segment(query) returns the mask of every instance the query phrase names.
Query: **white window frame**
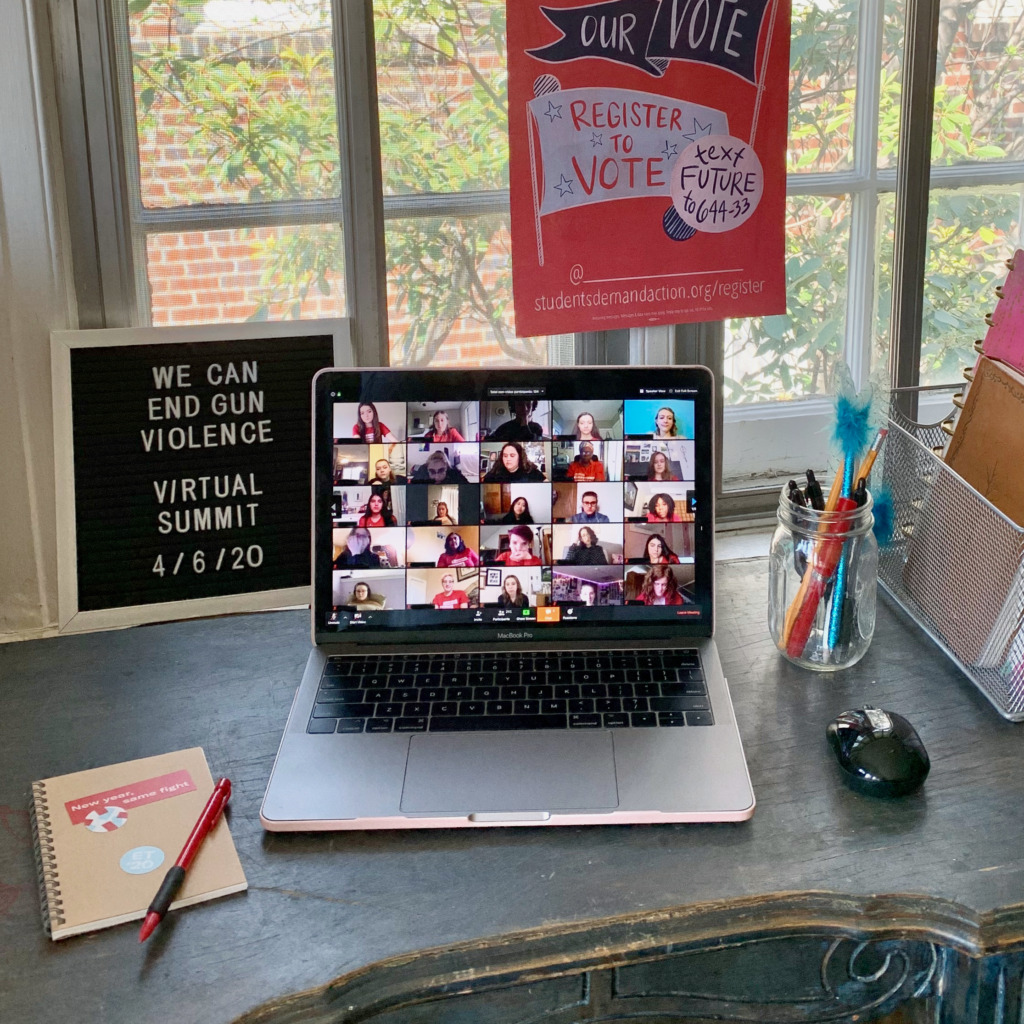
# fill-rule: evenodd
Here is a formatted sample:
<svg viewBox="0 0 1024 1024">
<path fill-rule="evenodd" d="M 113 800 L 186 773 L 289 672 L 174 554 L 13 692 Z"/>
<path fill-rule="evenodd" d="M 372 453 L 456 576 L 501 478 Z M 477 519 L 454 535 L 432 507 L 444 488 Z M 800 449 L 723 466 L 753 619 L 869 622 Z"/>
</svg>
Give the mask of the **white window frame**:
<svg viewBox="0 0 1024 1024">
<path fill-rule="evenodd" d="M 69 198 L 74 276 L 82 327 L 138 326 L 148 321 L 143 241 L 140 251 L 139 228 L 181 229 L 181 212 L 135 208 L 126 171 L 118 97 L 114 30 L 107 0 L 69 0 L 52 8 L 61 134 Z M 239 226 L 256 212 L 280 223 L 341 222 L 345 236 L 347 301 L 358 359 L 367 366 L 388 363 L 385 219 L 438 216 L 466 217 L 509 210 L 508 191 L 382 196 L 372 0 L 332 0 L 343 192 L 339 200 L 268 204 L 274 209 L 225 204 L 203 207 L 210 227 Z M 787 176 L 787 195 L 851 196 L 851 218 L 843 354 L 859 386 L 866 382 L 876 328 L 878 197 L 897 190 L 898 168 L 877 169 L 877 129 L 884 0 L 860 0 L 853 168 L 835 173 L 799 172 Z M 719 409 L 718 444 L 727 436 L 731 450 L 747 452 L 753 466 L 772 466 L 784 453 L 805 461 L 797 446 L 830 411 L 828 399 L 730 405 Z M 722 324 L 632 329 L 627 345 L 612 335 L 577 335 L 577 361 L 587 352 L 592 360 L 651 364 L 698 359 L 722 374 Z M 930 168 L 931 188 L 977 188 L 1024 183 L 1024 161 Z M 904 68 L 914 55 L 934 67 L 937 18 L 934 0 L 907 0 L 907 45 Z M 905 84 L 900 153 L 912 114 L 918 133 L 931 132 L 930 93 L 922 94 L 921 81 Z M 727 497 L 720 509 L 767 507 L 775 488 L 748 488 Z M 896 383 L 916 382 L 913 354 L 901 338 L 891 359 Z M 906 262 L 894 280 L 894 304 L 914 305 L 900 281 Z M 905 258 L 923 267 L 926 251 L 919 235 Z M 897 212 L 898 237 L 911 214 Z M 930 170 L 917 167 L 918 181 L 927 182 Z"/>
<path fill-rule="evenodd" d="M 877 168 L 878 121 L 883 33 L 884 0 L 861 0 L 857 61 L 853 167 L 847 171 L 828 173 L 802 172 L 787 174 L 787 196 L 851 196 L 851 217 L 843 355 L 858 389 L 867 384 L 877 328 L 877 256 L 881 232 L 880 197 L 897 192 L 898 168 Z M 809 466 L 830 426 L 832 399 L 810 398 L 725 406 L 724 436 L 731 455 L 730 470 L 737 477 L 769 469 L 774 475 L 800 473 Z M 1024 183 L 1024 161 L 930 167 L 930 189 L 980 188 Z M 923 420 L 940 420 L 949 403 L 948 397 L 936 396 L 925 401 L 921 413 Z M 923 265 L 927 255 L 926 247 L 916 255 Z M 929 108 L 926 134 L 931 138 L 931 113 Z M 934 44 L 929 58 L 934 66 Z"/>
</svg>

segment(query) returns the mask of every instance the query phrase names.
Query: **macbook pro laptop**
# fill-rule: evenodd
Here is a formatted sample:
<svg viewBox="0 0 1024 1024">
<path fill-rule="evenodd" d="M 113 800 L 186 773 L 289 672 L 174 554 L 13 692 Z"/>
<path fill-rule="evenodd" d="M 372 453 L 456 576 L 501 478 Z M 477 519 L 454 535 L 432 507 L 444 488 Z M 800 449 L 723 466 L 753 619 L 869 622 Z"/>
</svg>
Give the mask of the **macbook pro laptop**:
<svg viewBox="0 0 1024 1024">
<path fill-rule="evenodd" d="M 713 379 L 704 367 L 496 370 L 324 370 L 313 381 L 312 649 L 290 713 L 260 814 L 264 827 L 272 831 L 476 826 L 738 821 L 753 815 L 754 798 L 725 677 L 714 641 Z"/>
</svg>

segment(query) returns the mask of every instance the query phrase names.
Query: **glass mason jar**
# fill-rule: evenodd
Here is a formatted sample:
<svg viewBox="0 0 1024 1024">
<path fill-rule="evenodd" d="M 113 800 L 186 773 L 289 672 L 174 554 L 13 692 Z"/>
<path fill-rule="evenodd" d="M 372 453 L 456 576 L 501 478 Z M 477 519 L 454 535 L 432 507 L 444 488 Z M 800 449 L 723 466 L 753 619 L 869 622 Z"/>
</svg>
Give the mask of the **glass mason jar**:
<svg viewBox="0 0 1024 1024">
<path fill-rule="evenodd" d="M 768 614 L 770 633 L 781 653 L 796 665 L 818 671 L 833 671 L 851 666 L 862 658 L 872 641 L 875 625 L 878 549 L 873 529 L 872 499 L 870 493 L 864 506 L 844 511 L 820 512 L 793 504 L 783 486 L 777 516 L 779 524 L 771 543 Z"/>
</svg>

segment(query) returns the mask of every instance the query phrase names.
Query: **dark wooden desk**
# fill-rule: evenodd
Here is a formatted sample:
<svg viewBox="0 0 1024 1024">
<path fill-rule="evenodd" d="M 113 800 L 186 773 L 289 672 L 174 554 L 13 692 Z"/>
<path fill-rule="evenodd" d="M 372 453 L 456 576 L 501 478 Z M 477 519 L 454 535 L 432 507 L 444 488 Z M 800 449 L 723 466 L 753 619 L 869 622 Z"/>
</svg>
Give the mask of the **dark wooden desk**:
<svg viewBox="0 0 1024 1024">
<path fill-rule="evenodd" d="M 150 627 L 0 647 L 0 1019 L 17 1023 L 43 1021 L 221 1024 L 267 1002 L 252 1020 L 452 1020 L 434 1003 L 403 1005 L 426 995 L 533 980 L 528 989 L 497 991 L 458 1020 L 520 1020 L 560 1006 L 552 1021 L 597 1019 L 618 999 L 662 1022 L 693 1015 L 788 1020 L 867 1018 L 915 992 L 932 997 L 945 984 L 944 1020 L 1021 1021 L 1024 912 L 1000 909 L 1024 902 L 1024 727 L 1004 723 L 922 635 L 883 605 L 873 648 L 857 668 L 829 678 L 799 672 L 775 655 L 765 626 L 766 562 L 753 560 L 720 567 L 719 638 L 758 801 L 753 821 L 741 825 L 600 827 L 271 835 L 260 830 L 258 809 L 290 701 L 308 652 L 308 616 L 284 613 Z M 41 931 L 26 809 L 30 780 L 194 745 L 204 746 L 212 769 L 234 779 L 231 825 L 250 884 L 250 892 L 182 911 L 142 950 L 131 926 L 51 944 Z M 934 761 L 924 792 L 896 804 L 856 796 L 841 784 L 824 741 L 824 725 L 842 709 L 870 702 L 905 713 L 919 729 Z M 521 938 L 451 949 L 362 974 L 336 990 L 280 1000 L 396 954 L 521 930 L 541 929 Z M 584 926 L 579 923 L 622 913 L 630 919 Z M 893 893 L 927 895 L 933 899 L 872 899 Z M 815 891 L 838 896 L 761 896 Z"/>
</svg>

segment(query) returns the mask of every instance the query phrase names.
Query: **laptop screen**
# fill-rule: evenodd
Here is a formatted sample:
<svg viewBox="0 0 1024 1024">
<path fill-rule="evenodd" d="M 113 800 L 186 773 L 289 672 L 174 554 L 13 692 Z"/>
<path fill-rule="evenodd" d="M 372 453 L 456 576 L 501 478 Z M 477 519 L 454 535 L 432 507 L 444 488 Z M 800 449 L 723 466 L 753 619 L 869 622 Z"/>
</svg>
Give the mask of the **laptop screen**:
<svg viewBox="0 0 1024 1024">
<path fill-rule="evenodd" d="M 579 636 L 708 634 L 711 626 L 711 379 L 705 369 L 673 368 L 453 372 L 435 371 L 324 371 L 316 383 L 315 506 L 316 634 L 327 641 L 405 640 L 445 630 L 445 639 L 504 639 Z"/>
</svg>

